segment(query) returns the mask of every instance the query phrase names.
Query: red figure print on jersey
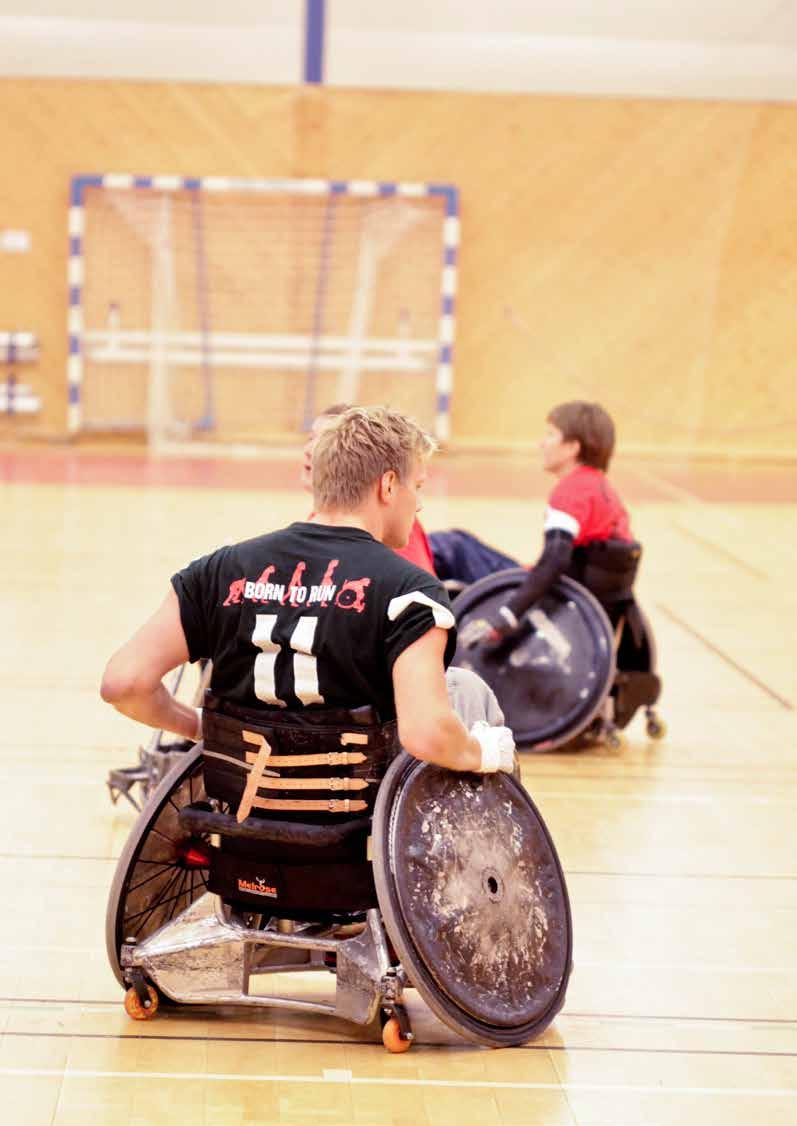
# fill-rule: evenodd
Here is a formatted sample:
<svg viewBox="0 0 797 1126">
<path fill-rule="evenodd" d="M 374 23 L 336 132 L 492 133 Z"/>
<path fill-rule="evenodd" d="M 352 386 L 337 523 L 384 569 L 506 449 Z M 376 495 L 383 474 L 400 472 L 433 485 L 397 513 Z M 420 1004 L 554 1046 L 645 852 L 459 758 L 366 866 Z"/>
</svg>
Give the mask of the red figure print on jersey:
<svg viewBox="0 0 797 1126">
<path fill-rule="evenodd" d="M 345 580 L 335 600 L 335 605 L 342 609 L 355 611 L 361 614 L 365 609 L 365 588 L 371 584 L 371 578 L 362 578 L 355 580 Z"/>
<path fill-rule="evenodd" d="M 259 578 L 256 580 L 257 584 L 261 584 L 265 585 L 271 582 L 271 577 L 275 570 L 276 569 L 274 565 L 268 565 L 262 572 Z M 266 599 L 262 599 L 261 602 L 265 603 Z"/>
<path fill-rule="evenodd" d="M 306 562 L 302 561 L 297 564 L 287 590 L 281 601 L 281 605 L 285 605 L 287 601 L 291 598 L 292 591 L 303 586 L 303 575 L 306 568 Z"/>
<path fill-rule="evenodd" d="M 333 583 L 333 574 L 340 561 L 339 559 L 335 558 L 330 560 L 320 584 L 323 587 L 331 586 Z M 324 600 L 319 604 L 324 608 L 328 606 L 328 601 Z"/>
<path fill-rule="evenodd" d="M 239 604 L 243 601 L 243 596 L 246 583 L 246 578 L 241 578 L 230 583 L 228 595 L 222 606 L 229 606 L 235 604 Z"/>
</svg>

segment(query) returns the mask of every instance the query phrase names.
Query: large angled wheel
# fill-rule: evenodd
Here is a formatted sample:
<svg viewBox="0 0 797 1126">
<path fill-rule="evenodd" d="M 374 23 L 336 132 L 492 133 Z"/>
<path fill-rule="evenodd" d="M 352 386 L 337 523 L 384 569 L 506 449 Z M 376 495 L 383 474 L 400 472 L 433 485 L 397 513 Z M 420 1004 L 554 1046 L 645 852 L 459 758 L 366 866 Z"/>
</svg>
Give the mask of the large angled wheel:
<svg viewBox="0 0 797 1126">
<path fill-rule="evenodd" d="M 560 746 L 584 730 L 600 711 L 612 685 L 615 670 L 613 629 L 604 610 L 588 589 L 564 576 L 525 614 L 518 639 L 491 653 L 479 645 L 469 649 L 460 641 L 452 664 L 471 669 L 490 684 L 518 743 L 543 751 Z M 495 619 L 500 606 L 507 602 L 529 573 L 521 567 L 495 573 L 475 583 L 458 596 L 452 606 L 460 636 L 467 636 L 467 624 L 478 619 Z"/>
<path fill-rule="evenodd" d="M 110 965 L 118 981 L 124 986 L 120 957 L 121 946 L 130 938 L 140 942 L 176 916 L 207 891 L 207 866 L 202 862 L 207 853 L 205 838 L 189 835 L 181 829 L 178 820 L 179 811 L 188 804 L 207 799 L 202 775 L 201 742 L 187 752 L 157 787 L 135 822 L 118 862 L 109 897 L 106 918 L 106 946 Z"/>
<path fill-rule="evenodd" d="M 553 842 L 536 807 L 520 783 L 507 774 L 477 775 L 447 771 L 402 754 L 394 761 L 379 788 L 373 821 L 372 840 L 374 879 L 386 930 L 410 980 L 433 1012 L 458 1034 L 478 1044 L 501 1046 L 520 1044 L 543 1031 L 563 1005 L 572 963 L 572 925 L 566 885 Z"/>
</svg>

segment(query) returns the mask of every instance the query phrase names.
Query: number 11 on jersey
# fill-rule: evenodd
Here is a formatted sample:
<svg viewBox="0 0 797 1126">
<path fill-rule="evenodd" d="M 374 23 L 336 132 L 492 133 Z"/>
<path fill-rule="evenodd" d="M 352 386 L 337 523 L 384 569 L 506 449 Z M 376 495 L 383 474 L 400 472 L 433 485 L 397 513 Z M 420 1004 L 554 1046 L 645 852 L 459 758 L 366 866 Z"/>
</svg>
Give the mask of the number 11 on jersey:
<svg viewBox="0 0 797 1126">
<path fill-rule="evenodd" d="M 312 650 L 318 619 L 315 615 L 299 618 L 290 639 L 291 658 L 295 694 L 304 705 L 326 702 L 319 691 L 317 662 Z M 278 696 L 275 678 L 276 661 L 282 647 L 271 638 L 277 619 L 277 614 L 257 614 L 251 642 L 263 651 L 256 657 L 254 667 L 254 691 L 257 698 L 272 706 L 287 707 L 287 701 Z"/>
</svg>

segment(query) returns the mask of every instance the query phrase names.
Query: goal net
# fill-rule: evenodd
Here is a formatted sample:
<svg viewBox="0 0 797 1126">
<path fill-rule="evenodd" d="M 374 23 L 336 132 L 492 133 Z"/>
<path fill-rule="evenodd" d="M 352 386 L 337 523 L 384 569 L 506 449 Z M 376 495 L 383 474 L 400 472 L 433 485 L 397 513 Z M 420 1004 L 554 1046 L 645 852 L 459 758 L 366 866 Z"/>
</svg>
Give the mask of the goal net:
<svg viewBox="0 0 797 1126">
<path fill-rule="evenodd" d="M 70 216 L 70 337 L 69 384 L 70 430 L 144 430 L 155 449 L 246 448 L 290 439 L 306 430 L 317 412 L 333 402 L 386 403 L 411 413 L 441 438 L 448 437 L 458 238 L 457 195 L 448 185 L 380 184 L 374 182 L 195 180 L 108 175 L 74 180 Z"/>
</svg>

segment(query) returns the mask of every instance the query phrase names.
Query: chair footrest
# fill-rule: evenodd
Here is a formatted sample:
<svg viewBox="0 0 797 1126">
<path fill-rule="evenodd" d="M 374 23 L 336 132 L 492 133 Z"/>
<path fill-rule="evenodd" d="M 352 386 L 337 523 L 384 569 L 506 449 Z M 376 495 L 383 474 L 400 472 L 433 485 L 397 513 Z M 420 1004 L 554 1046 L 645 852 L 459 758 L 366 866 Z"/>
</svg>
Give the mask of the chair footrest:
<svg viewBox="0 0 797 1126">
<path fill-rule="evenodd" d="M 215 812 L 207 802 L 197 802 L 180 809 L 179 820 L 181 828 L 192 833 L 216 833 L 223 836 L 293 845 L 308 845 L 318 847 L 327 847 L 340 844 L 356 834 L 370 830 L 371 818 L 356 818 L 341 824 L 321 825 L 254 817 L 249 817 L 239 823 L 234 816 Z"/>
</svg>

